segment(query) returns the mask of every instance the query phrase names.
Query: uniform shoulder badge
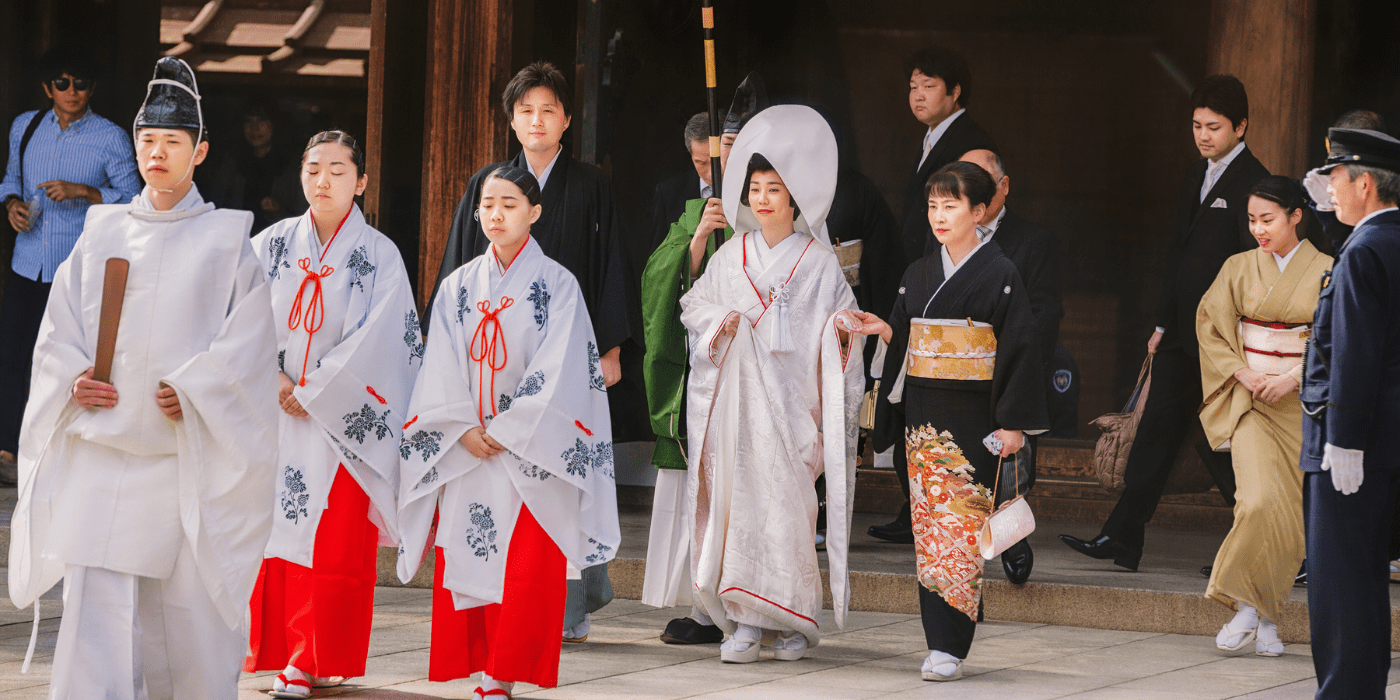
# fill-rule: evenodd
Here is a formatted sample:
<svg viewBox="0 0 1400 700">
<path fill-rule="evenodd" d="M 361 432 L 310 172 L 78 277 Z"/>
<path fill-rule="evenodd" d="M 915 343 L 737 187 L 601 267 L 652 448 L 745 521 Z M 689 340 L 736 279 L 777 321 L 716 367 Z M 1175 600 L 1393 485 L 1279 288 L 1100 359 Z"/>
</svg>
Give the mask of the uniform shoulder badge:
<svg viewBox="0 0 1400 700">
<path fill-rule="evenodd" d="M 1062 393 L 1067 392 L 1071 385 L 1072 381 L 1072 375 L 1069 369 L 1058 369 L 1053 376 L 1053 385 L 1057 392 Z"/>
</svg>

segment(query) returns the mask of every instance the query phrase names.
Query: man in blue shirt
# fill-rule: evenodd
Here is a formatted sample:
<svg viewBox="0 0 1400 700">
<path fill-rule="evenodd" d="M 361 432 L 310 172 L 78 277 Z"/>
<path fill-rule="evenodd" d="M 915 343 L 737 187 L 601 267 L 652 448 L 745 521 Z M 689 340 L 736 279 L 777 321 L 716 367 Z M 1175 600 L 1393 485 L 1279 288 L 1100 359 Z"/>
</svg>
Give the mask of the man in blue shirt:
<svg viewBox="0 0 1400 700">
<path fill-rule="evenodd" d="M 88 104 L 95 86 L 95 69 L 89 61 L 77 55 L 54 53 L 41 61 L 41 77 L 46 95 L 54 102 L 52 110 L 27 112 L 15 119 L 9 133 L 9 157 L 0 191 L 7 218 L 17 234 L 0 313 L 0 484 L 15 483 L 15 455 L 29 380 L 33 350 L 54 273 L 70 253 L 82 229 L 89 205 L 128 203 L 141 189 L 130 138 L 124 129 L 90 111 Z M 22 148 L 26 132 L 32 132 Z"/>
</svg>

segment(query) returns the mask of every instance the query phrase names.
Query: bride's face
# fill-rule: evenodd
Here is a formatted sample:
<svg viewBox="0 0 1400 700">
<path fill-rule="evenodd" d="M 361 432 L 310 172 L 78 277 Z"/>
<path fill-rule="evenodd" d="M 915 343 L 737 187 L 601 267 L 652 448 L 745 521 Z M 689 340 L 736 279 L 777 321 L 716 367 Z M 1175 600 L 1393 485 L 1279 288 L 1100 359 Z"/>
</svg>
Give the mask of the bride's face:
<svg viewBox="0 0 1400 700">
<path fill-rule="evenodd" d="M 755 171 L 750 179 L 748 197 L 749 204 L 761 227 L 766 228 L 785 223 L 789 227 L 794 219 L 792 197 L 778 173 L 774 171 Z"/>
</svg>

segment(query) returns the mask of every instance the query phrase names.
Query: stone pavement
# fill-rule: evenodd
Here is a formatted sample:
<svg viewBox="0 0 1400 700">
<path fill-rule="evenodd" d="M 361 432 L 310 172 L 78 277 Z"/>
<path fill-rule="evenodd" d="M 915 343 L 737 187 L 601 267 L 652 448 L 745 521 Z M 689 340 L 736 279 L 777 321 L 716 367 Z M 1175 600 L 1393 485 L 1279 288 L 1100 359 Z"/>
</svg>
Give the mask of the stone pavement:
<svg viewBox="0 0 1400 700">
<path fill-rule="evenodd" d="M 1217 651 L 1209 637 L 1101 630 L 1022 623 L 988 622 L 980 625 L 963 681 L 930 684 L 921 680 L 917 669 L 925 653 L 920 624 L 916 616 L 890 613 L 853 613 L 845 632 L 837 632 L 828 611 L 822 621 L 828 636 L 800 662 L 781 662 L 767 658 L 746 666 L 720 664 L 717 645 L 675 646 L 661 644 L 656 636 L 666 621 L 683 611 L 653 609 L 634 601 L 618 600 L 595 616 L 589 642 L 564 648 L 558 689 L 519 688 L 518 697 L 572 699 L 613 698 L 669 700 L 682 698 L 737 699 L 988 698 L 1014 700 L 1069 697 L 1096 700 L 1122 698 L 1145 700 L 1237 698 L 1306 700 L 1315 690 L 1309 647 L 1290 644 L 1282 657 L 1270 659 Z M 377 592 L 375 626 L 367 675 L 339 688 L 315 695 L 384 700 L 422 700 L 432 698 L 469 698 L 477 682 L 467 679 L 445 684 L 427 682 L 430 594 L 429 590 L 382 587 Z M 31 611 L 15 611 L 6 598 L 0 605 L 0 697 L 20 699 L 44 699 L 61 604 L 53 592 L 44 604 L 38 654 L 29 676 L 19 672 L 30 631 Z M 271 673 L 244 677 L 239 700 L 263 700 L 271 683 Z M 1393 686 L 1389 697 L 1400 698 L 1400 686 Z"/>
</svg>

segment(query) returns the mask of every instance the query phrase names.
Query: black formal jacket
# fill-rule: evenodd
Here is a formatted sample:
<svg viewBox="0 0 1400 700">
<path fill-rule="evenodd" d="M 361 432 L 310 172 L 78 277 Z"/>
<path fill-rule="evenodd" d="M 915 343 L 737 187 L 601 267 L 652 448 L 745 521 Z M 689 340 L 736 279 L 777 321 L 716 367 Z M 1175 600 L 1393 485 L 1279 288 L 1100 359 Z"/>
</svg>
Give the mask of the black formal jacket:
<svg viewBox="0 0 1400 700">
<path fill-rule="evenodd" d="M 1208 160 L 1202 159 L 1191 166 L 1183 182 L 1175 232 L 1170 250 L 1167 272 L 1155 324 L 1165 329 L 1163 347 L 1180 347 L 1192 361 L 1199 361 L 1196 331 L 1196 313 L 1201 299 L 1214 281 L 1227 258 L 1258 246 L 1248 229 L 1247 208 L 1248 192 L 1269 173 L 1246 146 L 1226 169 L 1204 199 L 1200 199 L 1200 188 L 1204 181 Z M 1223 206 L 1215 206 L 1216 200 L 1223 200 Z"/>
<path fill-rule="evenodd" d="M 932 148 L 921 166 L 909 179 L 905 190 L 904 210 L 901 220 L 901 233 L 907 260 L 915 261 L 923 257 L 931 231 L 927 216 L 927 201 L 923 193 L 925 184 L 931 175 L 946 164 L 959 160 L 968 151 L 982 149 L 996 151 L 995 141 L 965 112 L 953 121 Z M 918 165 L 917 154 L 913 164 Z M 923 152 L 920 146 L 916 153 Z"/>
<path fill-rule="evenodd" d="M 685 205 L 689 200 L 699 198 L 702 184 L 697 172 L 692 168 L 688 172 L 676 175 L 661 182 L 656 186 L 652 204 L 650 245 L 648 255 L 656 250 L 667 236 L 670 228 L 685 212 Z"/>
<path fill-rule="evenodd" d="M 1324 444 L 1365 451 L 1365 470 L 1400 470 L 1400 374 L 1400 210 L 1377 215 L 1356 228 L 1339 251 L 1332 271 L 1324 278 L 1306 354 L 1300 397 L 1304 410 L 1301 468 L 1305 471 L 1320 471 Z"/>
<path fill-rule="evenodd" d="M 1060 323 L 1063 316 L 1057 239 L 1050 229 L 1022 218 L 1008 208 L 992 239 L 1001 248 L 1004 255 L 1012 261 L 1028 291 L 1036 328 L 1037 345 L 1043 362 L 1048 363 L 1054 357 Z M 930 234 L 926 255 L 938 254 L 942 245 Z"/>
</svg>

